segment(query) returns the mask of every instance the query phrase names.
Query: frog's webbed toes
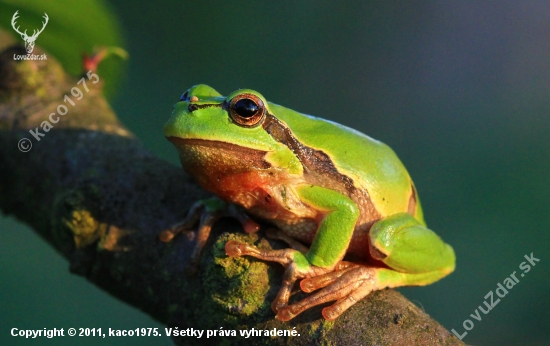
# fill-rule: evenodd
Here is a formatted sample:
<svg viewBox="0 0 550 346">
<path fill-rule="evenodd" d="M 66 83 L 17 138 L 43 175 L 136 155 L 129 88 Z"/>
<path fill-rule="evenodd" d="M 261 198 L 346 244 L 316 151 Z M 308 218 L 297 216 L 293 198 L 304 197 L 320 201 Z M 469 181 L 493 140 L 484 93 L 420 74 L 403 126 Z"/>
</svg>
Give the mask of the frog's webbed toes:
<svg viewBox="0 0 550 346">
<path fill-rule="evenodd" d="M 340 261 L 336 266 L 333 271 L 325 274 L 319 275 L 312 277 L 303 279 L 300 283 L 300 287 L 303 292 L 309 293 L 315 291 L 319 289 L 327 286 L 333 283 L 351 269 L 359 265 L 354 263 L 345 261 Z"/>
<path fill-rule="evenodd" d="M 318 305 L 331 301 L 337 301 L 332 305 L 321 310 L 323 317 L 328 320 L 334 320 L 355 303 L 366 296 L 374 290 L 378 289 L 376 278 L 376 269 L 352 264 L 342 270 L 329 273 L 315 277 L 302 280 L 301 285 L 302 289 L 306 288 L 306 292 L 310 292 L 316 289 L 323 287 L 321 290 L 294 304 L 283 307 L 278 311 L 277 318 L 283 321 L 288 321 L 304 311 Z"/>
</svg>

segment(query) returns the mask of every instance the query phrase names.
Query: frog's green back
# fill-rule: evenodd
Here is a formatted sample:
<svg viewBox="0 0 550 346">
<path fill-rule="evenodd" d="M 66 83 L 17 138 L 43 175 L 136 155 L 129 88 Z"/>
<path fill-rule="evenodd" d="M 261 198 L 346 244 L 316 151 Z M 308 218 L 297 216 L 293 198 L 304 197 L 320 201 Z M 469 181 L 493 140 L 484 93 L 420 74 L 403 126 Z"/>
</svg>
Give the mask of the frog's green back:
<svg viewBox="0 0 550 346">
<path fill-rule="evenodd" d="M 407 210 L 410 196 L 412 191 L 412 182 L 407 171 L 393 150 L 387 145 L 351 128 L 323 119 L 303 114 L 269 102 L 268 108 L 277 118 L 287 124 L 296 138 L 306 146 L 322 151 L 330 157 L 339 171 L 353 179 L 356 187 L 366 189 L 369 193 L 378 210 L 383 215 L 390 215 Z"/>
</svg>

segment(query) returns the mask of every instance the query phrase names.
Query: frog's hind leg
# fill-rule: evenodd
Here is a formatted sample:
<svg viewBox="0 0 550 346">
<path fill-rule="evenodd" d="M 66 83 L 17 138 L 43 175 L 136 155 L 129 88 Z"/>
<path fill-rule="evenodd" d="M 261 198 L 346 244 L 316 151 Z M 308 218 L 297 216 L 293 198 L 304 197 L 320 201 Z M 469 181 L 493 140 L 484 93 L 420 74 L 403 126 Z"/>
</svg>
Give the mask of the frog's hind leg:
<svg viewBox="0 0 550 346">
<path fill-rule="evenodd" d="M 391 273 L 383 274 L 381 279 L 388 282 L 388 287 L 392 287 L 408 285 L 426 285 L 438 280 L 451 273 L 455 267 L 455 255 L 452 247 L 447 244 L 435 233 L 408 213 L 399 213 L 382 219 L 376 222 L 369 232 L 370 239 L 369 250 L 372 257 L 381 261 L 389 267 Z"/>
<path fill-rule="evenodd" d="M 302 291 L 307 292 L 318 291 L 298 302 L 278 309 L 277 318 L 284 321 L 290 320 L 302 312 L 312 307 L 331 301 L 337 301 L 322 310 L 323 317 L 328 320 L 334 320 L 350 307 L 373 291 L 394 287 L 410 285 L 426 285 L 438 280 L 453 271 L 454 267 L 455 256 L 451 247 L 443 242 L 434 232 L 408 214 L 403 213 L 394 215 L 383 219 L 375 223 L 370 231 L 370 252 L 372 257 L 383 262 L 388 267 L 376 267 L 342 261 L 332 271 L 316 276 L 310 276 L 303 279 L 300 284 Z"/>
<path fill-rule="evenodd" d="M 323 288 L 315 293 L 296 303 L 280 308 L 277 314 L 277 318 L 283 321 L 288 321 L 304 311 L 321 304 L 332 301 L 336 301 L 335 303 L 323 309 L 322 314 L 326 320 L 334 320 L 349 308 L 372 292 L 383 289 L 387 287 L 395 287 L 407 285 L 419 285 L 426 284 L 433 281 L 434 273 L 412 274 L 400 273 L 390 269 L 354 264 L 350 264 L 347 268 L 311 278 L 303 279 L 300 284 L 301 289 L 305 292 L 310 292 Z"/>
<path fill-rule="evenodd" d="M 370 230 L 370 252 L 372 257 L 383 262 L 387 267 L 374 267 L 341 261 L 335 271 L 314 277 L 306 278 L 299 284 L 304 292 L 311 292 L 323 288 L 319 291 L 296 303 L 279 309 L 277 317 L 282 320 L 287 320 L 312 307 L 330 301 L 336 301 L 333 305 L 324 308 L 322 313 L 326 320 L 333 320 L 358 301 L 374 291 L 383 289 L 387 287 L 396 287 L 410 285 L 426 285 L 438 280 L 452 272 L 455 265 L 455 257 L 453 249 L 442 241 L 436 234 L 409 214 L 401 213 L 377 221 Z"/>
</svg>

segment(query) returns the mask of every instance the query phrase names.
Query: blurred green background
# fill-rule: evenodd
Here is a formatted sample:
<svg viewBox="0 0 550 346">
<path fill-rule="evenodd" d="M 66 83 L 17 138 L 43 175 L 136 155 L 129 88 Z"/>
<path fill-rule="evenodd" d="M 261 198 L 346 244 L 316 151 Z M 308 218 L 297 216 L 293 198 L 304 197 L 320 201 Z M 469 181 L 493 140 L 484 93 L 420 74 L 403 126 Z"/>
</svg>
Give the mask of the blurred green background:
<svg viewBox="0 0 550 346">
<path fill-rule="evenodd" d="M 521 1 L 503 0 L 479 2 L 446 1 L 376 2 L 226 2 L 222 1 L 192 2 L 173 1 L 155 2 L 113 1 L 109 6 L 119 19 L 130 56 L 126 75 L 112 104 L 121 119 L 155 154 L 178 165 L 176 152 L 163 136 L 162 127 L 182 92 L 196 83 L 207 83 L 223 94 L 245 87 L 259 90 L 267 99 L 302 112 L 330 119 L 357 129 L 390 145 L 405 163 L 419 191 L 428 225 L 456 250 L 457 272 L 432 286 L 399 290 L 450 330 L 464 333 L 463 321 L 470 318 L 475 326 L 462 340 L 472 345 L 546 345 L 550 339 L 550 260 L 547 249 L 550 242 L 550 134 L 550 4 L 546 1 Z M 26 339 L 9 337 L 10 328 L 93 327 L 114 328 L 163 327 L 142 313 L 118 301 L 69 272 L 67 262 L 23 224 L 4 216 L 0 217 L 0 344 L 30 344 Z M 479 322 L 469 316 L 484 302 L 484 296 L 516 270 L 520 282 Z M 39 339 L 33 343 L 124 344 L 150 344 L 149 338 L 81 339 Z M 531 252 L 540 262 L 521 278 L 519 266 Z"/>
</svg>

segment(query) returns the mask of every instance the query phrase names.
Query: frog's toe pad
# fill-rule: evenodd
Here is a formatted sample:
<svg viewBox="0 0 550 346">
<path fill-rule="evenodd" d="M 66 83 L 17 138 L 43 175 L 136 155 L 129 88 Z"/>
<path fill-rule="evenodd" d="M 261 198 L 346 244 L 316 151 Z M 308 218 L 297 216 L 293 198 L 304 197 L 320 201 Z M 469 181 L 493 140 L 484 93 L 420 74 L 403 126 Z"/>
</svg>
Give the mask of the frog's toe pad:
<svg viewBox="0 0 550 346">
<path fill-rule="evenodd" d="M 293 311 L 292 306 L 286 306 L 282 308 L 277 312 L 276 318 L 284 322 L 288 321 L 295 317 L 297 314 Z"/>
<path fill-rule="evenodd" d="M 167 243 L 171 241 L 175 236 L 175 234 L 170 230 L 164 230 L 158 236 L 160 241 Z"/>
<path fill-rule="evenodd" d="M 343 311 L 338 311 L 341 309 L 336 309 L 332 307 L 334 306 L 329 306 L 331 307 L 327 307 L 322 310 L 322 315 L 326 321 L 333 321 L 343 313 Z"/>
<path fill-rule="evenodd" d="M 244 250 L 245 245 L 233 240 L 228 241 L 225 246 L 225 251 L 228 256 L 233 257 L 238 257 L 244 254 Z"/>
<path fill-rule="evenodd" d="M 287 303 L 276 299 L 271 304 L 272 311 L 276 313 L 276 314 L 278 313 L 286 307 L 287 307 Z"/>
</svg>

